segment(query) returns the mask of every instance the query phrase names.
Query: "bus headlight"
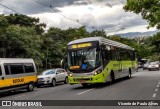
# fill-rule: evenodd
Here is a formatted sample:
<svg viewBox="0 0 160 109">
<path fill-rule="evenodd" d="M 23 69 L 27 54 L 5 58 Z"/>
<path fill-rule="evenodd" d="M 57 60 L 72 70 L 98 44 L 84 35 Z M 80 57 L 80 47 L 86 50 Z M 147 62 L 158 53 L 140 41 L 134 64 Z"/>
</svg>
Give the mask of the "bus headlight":
<svg viewBox="0 0 160 109">
<path fill-rule="evenodd" d="M 68 76 L 72 77 L 72 72 L 68 71 Z"/>
<path fill-rule="evenodd" d="M 94 75 L 97 75 L 97 72 L 94 72 Z"/>
<path fill-rule="evenodd" d="M 72 77 L 72 74 L 70 72 L 69 76 Z"/>
<path fill-rule="evenodd" d="M 101 73 L 102 71 L 102 69 L 99 69 L 94 72 L 94 76 Z"/>
</svg>

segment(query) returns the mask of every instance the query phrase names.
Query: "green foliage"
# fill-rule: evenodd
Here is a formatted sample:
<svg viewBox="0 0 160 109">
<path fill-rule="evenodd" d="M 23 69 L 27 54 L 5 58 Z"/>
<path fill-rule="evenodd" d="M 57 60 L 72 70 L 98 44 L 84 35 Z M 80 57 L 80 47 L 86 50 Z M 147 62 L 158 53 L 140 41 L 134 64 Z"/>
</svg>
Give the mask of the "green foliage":
<svg viewBox="0 0 160 109">
<path fill-rule="evenodd" d="M 6 19 L 8 23 L 12 25 L 16 25 L 28 27 L 34 27 L 34 28 L 37 33 L 38 34 L 42 34 L 44 32 L 43 28 L 46 27 L 46 24 L 42 23 L 39 23 L 39 18 L 32 18 L 25 15 L 13 14 L 8 15 L 10 16 L 5 16 Z"/>
<path fill-rule="evenodd" d="M 88 32 L 87 31 L 85 27 L 74 28 L 70 28 L 66 30 L 63 30 L 58 28 L 50 27 L 46 33 L 44 33 L 43 27 L 45 27 L 45 23 L 44 25 L 40 23 L 39 24 L 39 19 L 33 18 L 27 17 L 29 16 L 19 15 L 12 15 L 12 14 L 8 16 L 0 15 L 0 47 L 1 45 L 0 52 L 0 57 L 5 58 L 33 58 L 35 61 L 38 69 L 45 69 L 55 67 L 60 67 L 60 63 L 66 54 L 66 46 L 68 42 L 78 39 L 88 37 L 100 36 L 116 41 L 126 44 L 134 48 L 135 48 L 136 52 L 138 58 L 142 58 L 146 57 L 151 58 L 152 55 L 154 55 L 155 59 L 159 59 L 156 57 L 160 50 L 160 33 L 157 34 L 152 37 L 144 39 L 140 42 L 142 43 L 137 42 L 136 39 L 123 38 L 119 36 L 107 36 L 103 30 L 101 31 L 96 30 L 90 33 Z"/>
<path fill-rule="evenodd" d="M 101 30 L 103 31 L 94 30 L 96 31 L 92 31 L 90 34 L 90 37 L 99 36 L 106 38 L 107 36 L 105 32 L 106 31 Z"/>
<path fill-rule="evenodd" d="M 159 53 L 160 51 L 160 32 L 158 33 L 152 37 L 151 38 L 151 45 L 155 46 L 154 47 L 153 51 L 154 49 L 154 52 Z"/>
<path fill-rule="evenodd" d="M 43 40 L 41 40 L 40 36 L 36 35 L 35 29 L 27 27 L 23 27 L 12 25 L 10 25 L 10 26 L 6 28 L 6 33 L 4 34 L 0 34 L 0 43 L 1 47 L 0 54 L 1 55 L 0 57 L 7 58 L 16 58 L 14 57 L 23 58 L 32 58 L 36 60 L 36 61 L 40 63 L 40 61 L 43 57 L 43 55 L 40 51 L 41 45 L 43 42 Z"/>
<path fill-rule="evenodd" d="M 155 54 L 151 56 L 146 57 L 149 59 L 153 61 L 160 61 L 160 55 L 159 54 Z"/>
<path fill-rule="evenodd" d="M 143 19 L 147 20 L 149 22 L 149 26 L 147 27 L 152 27 L 156 26 L 158 30 L 159 28 L 160 30 L 160 1 L 158 0 L 127 0 L 127 4 L 124 7 L 124 8 L 126 11 L 130 11 L 135 13 L 137 14 L 141 13 Z"/>
</svg>

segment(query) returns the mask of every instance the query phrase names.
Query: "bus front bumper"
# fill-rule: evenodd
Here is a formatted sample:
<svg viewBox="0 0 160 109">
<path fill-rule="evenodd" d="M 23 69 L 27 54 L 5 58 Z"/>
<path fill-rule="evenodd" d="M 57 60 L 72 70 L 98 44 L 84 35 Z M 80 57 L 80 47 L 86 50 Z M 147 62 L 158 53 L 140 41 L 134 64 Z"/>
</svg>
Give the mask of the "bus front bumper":
<svg viewBox="0 0 160 109">
<path fill-rule="evenodd" d="M 69 81 L 69 84 L 73 85 L 74 84 L 79 84 L 86 83 L 90 84 L 99 83 L 104 83 L 105 81 L 105 80 L 102 74 L 99 74 L 95 76 L 85 77 L 69 77 L 71 76 L 68 77 Z"/>
</svg>

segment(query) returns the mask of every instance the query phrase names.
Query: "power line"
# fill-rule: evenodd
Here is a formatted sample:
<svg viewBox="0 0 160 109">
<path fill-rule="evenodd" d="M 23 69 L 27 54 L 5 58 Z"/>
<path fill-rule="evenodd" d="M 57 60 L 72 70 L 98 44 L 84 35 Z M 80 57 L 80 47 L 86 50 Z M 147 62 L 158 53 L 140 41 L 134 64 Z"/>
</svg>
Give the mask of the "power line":
<svg viewBox="0 0 160 109">
<path fill-rule="evenodd" d="M 54 8 L 53 7 L 53 6 L 49 4 L 50 5 L 47 5 L 39 1 L 33 0 L 35 2 L 46 7 L 50 8 L 56 12 L 60 15 L 69 20 L 80 24 L 83 26 L 86 26 L 84 25 L 83 24 L 78 21 L 80 20 L 74 20 L 66 16 L 61 13 L 59 13 L 60 11 Z"/>
<path fill-rule="evenodd" d="M 19 14 L 20 14 L 22 13 L 20 13 L 17 11 L 13 9 L 9 8 L 9 7 L 2 4 L 0 4 L 2 6 L 6 8 L 15 12 Z M 23 15 L 24 14 L 22 14 L 22 15 Z"/>
<path fill-rule="evenodd" d="M 61 13 L 58 12 L 60 11 L 52 7 L 54 6 L 50 5 L 49 5 L 49 7 L 50 8 L 57 12 L 59 13 L 57 14 L 59 14 L 65 18 L 72 21 L 80 24 L 85 27 L 89 27 L 90 28 L 89 26 L 83 25 L 83 24 L 78 21 L 80 20 L 74 20 L 66 16 Z M 1 4 L 0 5 L 18 14 L 23 15 L 25 15 L 21 13 L 5 5 Z M 48 5 L 45 4 L 41 2 L 34 0 L 32 1 L 36 1 L 35 2 L 42 5 L 48 7 Z M 50 26 L 47 25 L 45 26 L 50 28 Z M 27 16 L 27 15 L 26 14 L 26 16 Z M 92 28 L 92 27 L 91 26 L 91 28 Z"/>
<path fill-rule="evenodd" d="M 18 14 L 23 15 L 25 15 L 21 13 L 13 9 L 12 9 L 9 7 L 2 4 L 0 4 L 2 6 L 8 9 L 13 11 Z M 50 27 L 48 26 L 46 25 L 46 27 Z M 26 16 L 27 16 L 27 15 L 26 14 Z"/>
</svg>

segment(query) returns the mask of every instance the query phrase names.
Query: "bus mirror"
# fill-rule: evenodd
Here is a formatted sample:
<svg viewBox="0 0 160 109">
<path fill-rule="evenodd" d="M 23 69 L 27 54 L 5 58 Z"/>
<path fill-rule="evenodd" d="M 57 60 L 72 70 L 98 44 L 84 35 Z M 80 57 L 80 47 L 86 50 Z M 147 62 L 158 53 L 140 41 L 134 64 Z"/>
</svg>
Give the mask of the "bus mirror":
<svg viewBox="0 0 160 109">
<path fill-rule="evenodd" d="M 64 59 L 62 59 L 60 65 L 61 63 L 61 67 L 63 65 Z"/>
<path fill-rule="evenodd" d="M 67 55 L 65 55 L 65 56 L 61 61 L 61 67 L 66 70 L 67 68 Z"/>
</svg>

